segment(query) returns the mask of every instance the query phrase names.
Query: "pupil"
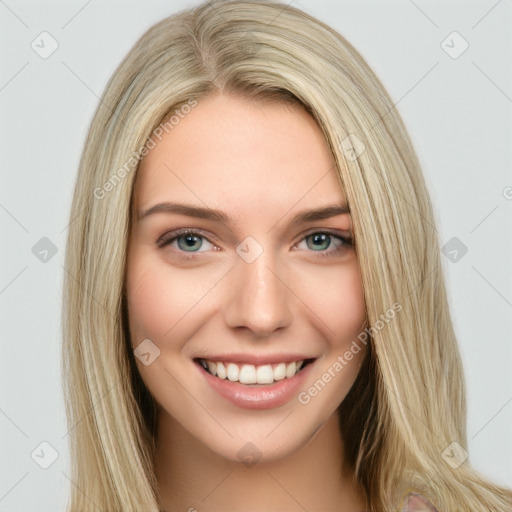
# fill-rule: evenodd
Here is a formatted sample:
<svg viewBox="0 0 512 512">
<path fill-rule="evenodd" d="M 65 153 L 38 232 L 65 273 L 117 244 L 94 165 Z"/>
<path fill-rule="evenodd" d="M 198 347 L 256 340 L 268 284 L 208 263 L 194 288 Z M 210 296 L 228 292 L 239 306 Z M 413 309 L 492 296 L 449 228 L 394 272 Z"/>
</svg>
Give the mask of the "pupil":
<svg viewBox="0 0 512 512">
<path fill-rule="evenodd" d="M 328 235 L 324 234 L 316 234 L 312 236 L 313 241 L 315 249 L 316 248 L 320 248 L 325 249 L 329 247 L 330 243 L 330 238 L 328 238 Z M 320 247 L 320 245 L 317 245 L 318 241 L 321 245 L 322 243 L 326 246 L 324 247 Z"/>
<path fill-rule="evenodd" d="M 194 248 L 194 244 L 200 239 L 198 237 L 190 235 L 185 235 L 187 236 L 183 236 L 178 240 L 185 240 L 185 247 L 188 248 Z"/>
</svg>

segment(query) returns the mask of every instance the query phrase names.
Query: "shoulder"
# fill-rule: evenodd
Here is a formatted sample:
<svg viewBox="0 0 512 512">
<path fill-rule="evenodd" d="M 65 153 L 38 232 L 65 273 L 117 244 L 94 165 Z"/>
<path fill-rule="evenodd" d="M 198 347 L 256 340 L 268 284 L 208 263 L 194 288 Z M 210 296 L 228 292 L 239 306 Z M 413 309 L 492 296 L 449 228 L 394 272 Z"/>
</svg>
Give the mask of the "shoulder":
<svg viewBox="0 0 512 512">
<path fill-rule="evenodd" d="M 401 512 L 438 512 L 434 505 L 421 494 L 413 493 L 409 493 L 406 498 L 403 508 Z"/>
</svg>

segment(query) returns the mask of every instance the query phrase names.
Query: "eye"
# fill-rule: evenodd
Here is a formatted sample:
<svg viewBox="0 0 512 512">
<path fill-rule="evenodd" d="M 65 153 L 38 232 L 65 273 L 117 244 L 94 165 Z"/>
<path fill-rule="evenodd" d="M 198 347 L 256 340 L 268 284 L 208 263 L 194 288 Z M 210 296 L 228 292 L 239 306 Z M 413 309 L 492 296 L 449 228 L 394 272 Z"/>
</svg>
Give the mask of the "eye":
<svg viewBox="0 0 512 512">
<path fill-rule="evenodd" d="M 176 251 L 179 257 L 186 259 L 194 258 L 194 254 L 206 252 L 208 248 L 202 251 L 198 250 L 204 247 L 204 240 L 213 247 L 213 251 L 218 249 L 201 231 L 188 228 L 179 230 L 167 233 L 160 238 L 157 242 L 158 247 L 162 248 L 168 245 L 173 247 Z M 324 231 L 315 231 L 304 236 L 296 247 L 305 242 L 308 249 L 317 254 L 314 256 L 334 256 L 349 248 L 353 245 L 351 237 L 345 237 Z M 176 241 L 177 245 L 173 245 Z"/>
<path fill-rule="evenodd" d="M 157 241 L 157 245 L 161 248 L 168 245 L 173 246 L 180 253 L 191 253 L 206 252 L 197 250 L 203 247 L 203 240 L 206 240 L 210 244 L 215 247 L 200 231 L 189 229 L 183 229 L 177 231 L 171 232 L 164 235 Z M 178 254 L 182 257 L 187 258 L 191 257 L 184 254 Z M 177 241 L 177 246 L 173 245 Z"/>
<path fill-rule="evenodd" d="M 351 237 L 345 237 L 331 233 L 322 231 L 316 231 L 305 236 L 297 246 L 305 242 L 307 248 L 315 252 L 319 253 L 318 256 L 330 256 L 339 254 L 340 252 L 349 248 L 353 245 Z M 333 244 L 333 239 L 336 242 Z"/>
</svg>

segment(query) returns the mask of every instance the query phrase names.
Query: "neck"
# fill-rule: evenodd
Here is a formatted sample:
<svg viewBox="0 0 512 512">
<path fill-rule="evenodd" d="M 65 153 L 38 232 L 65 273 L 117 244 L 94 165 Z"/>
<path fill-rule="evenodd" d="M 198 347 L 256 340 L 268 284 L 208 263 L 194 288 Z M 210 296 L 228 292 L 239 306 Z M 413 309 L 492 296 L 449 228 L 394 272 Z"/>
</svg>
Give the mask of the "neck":
<svg viewBox="0 0 512 512">
<path fill-rule="evenodd" d="M 352 472 L 345 466 L 343 446 L 337 414 L 333 414 L 306 444 L 295 452 L 281 459 L 250 465 L 229 460 L 217 454 L 201 443 L 164 411 L 160 411 L 158 421 L 157 450 L 155 456 L 155 469 L 160 491 L 160 508 L 166 512 L 211 510 L 255 512 L 281 512 L 285 510 L 310 510 L 360 512 L 364 511 L 364 499 L 362 491 L 356 484 Z"/>
</svg>

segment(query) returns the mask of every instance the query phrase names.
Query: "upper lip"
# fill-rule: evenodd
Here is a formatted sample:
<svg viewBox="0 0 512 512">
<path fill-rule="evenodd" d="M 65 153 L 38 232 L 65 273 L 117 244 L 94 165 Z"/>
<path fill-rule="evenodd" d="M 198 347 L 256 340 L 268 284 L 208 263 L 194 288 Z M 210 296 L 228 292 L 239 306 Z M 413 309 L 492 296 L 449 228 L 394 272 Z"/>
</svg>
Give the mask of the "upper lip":
<svg viewBox="0 0 512 512">
<path fill-rule="evenodd" d="M 316 357 L 302 354 L 268 354 L 266 355 L 232 353 L 228 354 L 211 354 L 199 357 L 195 357 L 194 359 L 202 359 L 212 361 L 230 362 L 237 364 L 252 364 L 256 366 L 259 365 L 283 363 L 287 363 L 311 359 L 316 359 Z"/>
</svg>

